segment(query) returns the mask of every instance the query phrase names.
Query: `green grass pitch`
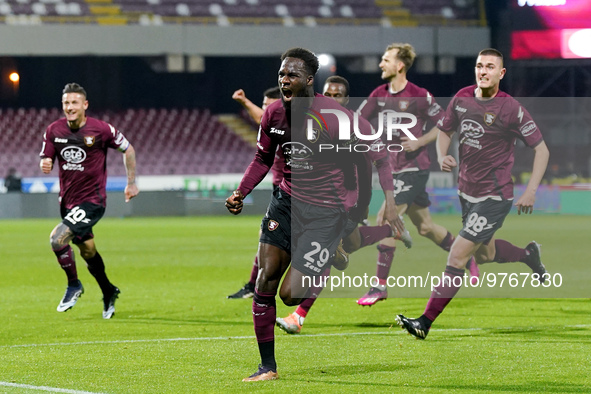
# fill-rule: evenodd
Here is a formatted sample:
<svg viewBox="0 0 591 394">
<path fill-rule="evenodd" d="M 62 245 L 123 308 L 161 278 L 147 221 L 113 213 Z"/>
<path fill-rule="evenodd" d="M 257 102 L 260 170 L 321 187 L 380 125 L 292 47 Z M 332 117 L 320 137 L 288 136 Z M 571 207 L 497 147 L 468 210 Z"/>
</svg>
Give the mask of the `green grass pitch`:
<svg viewBox="0 0 591 394">
<path fill-rule="evenodd" d="M 393 297 L 368 309 L 355 305 L 355 299 L 366 291 L 362 288 L 351 298 L 321 298 L 309 313 L 301 335 L 290 336 L 276 329 L 276 352 L 280 379 L 273 382 L 242 383 L 241 379 L 255 372 L 259 359 L 252 323 L 251 300 L 228 300 L 224 298 L 246 283 L 256 248 L 260 216 L 103 219 L 95 229 L 97 246 L 104 259 L 110 278 L 122 291 L 113 320 L 102 320 L 101 292 L 77 254 L 78 271 L 86 291 L 74 308 L 66 313 L 58 313 L 55 309 L 65 289 L 65 277 L 49 247 L 48 237 L 57 220 L 0 221 L 0 393 L 76 392 L 107 393 L 175 393 L 261 391 L 266 392 L 429 392 L 560 393 L 591 392 L 591 325 L 589 217 L 540 215 L 524 217 L 512 213 L 498 235 L 522 247 L 533 239 L 543 244 L 543 259 L 550 272 L 562 272 L 566 286 L 582 287 L 576 298 L 502 298 L 502 289 L 487 298 L 462 297 L 454 300 L 435 323 L 426 341 L 415 340 L 393 325 L 397 312 L 414 317 L 421 315 L 430 290 L 417 298 Z M 392 275 L 428 267 L 433 274 L 443 271 L 446 254 L 411 230 L 416 245 L 409 251 L 397 250 Z M 351 268 L 363 266 L 374 273 L 376 250 L 371 246 L 352 256 Z M 459 216 L 438 216 L 434 219 L 457 234 L 460 226 Z M 483 265 L 490 272 L 507 269 L 525 273 L 525 265 Z M 278 316 L 284 316 L 293 311 L 278 300 Z"/>
</svg>

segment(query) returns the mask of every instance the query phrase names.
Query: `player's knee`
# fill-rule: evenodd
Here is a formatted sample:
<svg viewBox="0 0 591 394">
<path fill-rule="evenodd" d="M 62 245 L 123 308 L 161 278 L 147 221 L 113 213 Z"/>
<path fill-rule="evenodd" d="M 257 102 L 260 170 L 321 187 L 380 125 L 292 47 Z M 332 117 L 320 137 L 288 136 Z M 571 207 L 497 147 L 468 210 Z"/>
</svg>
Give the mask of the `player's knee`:
<svg viewBox="0 0 591 394">
<path fill-rule="evenodd" d="M 296 306 L 300 304 L 302 300 L 302 299 L 297 298 L 293 298 L 290 294 L 288 295 L 284 295 L 282 294 L 280 295 L 283 302 L 286 306 Z"/>
<path fill-rule="evenodd" d="M 68 243 L 64 243 L 61 239 L 60 241 L 60 237 L 56 236 L 55 232 L 53 232 L 50 236 L 50 243 L 52 250 L 57 251 L 63 249 L 66 245 L 67 247 Z"/>
<path fill-rule="evenodd" d="M 343 249 L 348 253 L 352 253 L 356 251 L 360 248 L 360 241 L 361 240 L 347 237 L 343 239 Z"/>
<path fill-rule="evenodd" d="M 475 261 L 476 259 L 477 264 L 481 264 L 494 261 L 494 253 L 492 254 L 487 250 L 484 251 L 475 253 L 474 255 Z"/>
<path fill-rule="evenodd" d="M 96 250 L 85 249 L 81 248 L 80 250 L 80 254 L 83 259 L 86 260 L 92 259 L 96 254 Z"/>
<path fill-rule="evenodd" d="M 420 235 L 424 237 L 425 236 L 429 235 L 433 230 L 433 228 L 432 223 L 424 222 L 419 223 L 421 224 L 416 225 L 417 230 L 419 234 Z"/>
<path fill-rule="evenodd" d="M 448 257 L 448 260 L 447 265 L 458 269 L 462 269 L 466 267 L 469 257 L 467 258 L 464 257 L 456 254 L 450 253 Z"/>
</svg>

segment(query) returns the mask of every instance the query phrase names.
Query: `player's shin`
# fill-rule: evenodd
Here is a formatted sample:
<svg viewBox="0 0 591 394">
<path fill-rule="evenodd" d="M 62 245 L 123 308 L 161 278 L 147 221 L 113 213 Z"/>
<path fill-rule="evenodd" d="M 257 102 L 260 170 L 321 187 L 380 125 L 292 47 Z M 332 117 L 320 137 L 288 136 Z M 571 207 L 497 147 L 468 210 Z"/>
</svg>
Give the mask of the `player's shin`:
<svg viewBox="0 0 591 394">
<path fill-rule="evenodd" d="M 380 241 L 385 238 L 392 236 L 392 228 L 387 224 L 380 226 L 363 226 L 359 228 L 360 235 L 361 241 L 361 247 L 368 246 Z"/>
<path fill-rule="evenodd" d="M 78 279 L 76 266 L 74 254 L 72 249 L 69 244 L 58 250 L 53 250 L 61 267 L 65 272 L 67 276 L 69 285 L 76 286 L 78 283 Z"/>
<path fill-rule="evenodd" d="M 277 369 L 274 352 L 274 329 L 276 318 L 276 305 L 274 293 L 260 293 L 255 288 L 255 294 L 253 298 L 252 310 L 253 314 L 254 327 L 261 358 L 261 364 L 275 371 Z"/>
<path fill-rule="evenodd" d="M 434 288 L 427 304 L 423 315 L 429 319 L 432 322 L 442 313 L 445 308 L 458 292 L 462 284 L 462 280 L 464 273 L 464 269 L 460 269 L 449 266 L 447 266 L 443 278 L 444 279 L 439 285 Z"/>
<path fill-rule="evenodd" d="M 527 256 L 526 250 L 518 247 L 514 245 L 507 241 L 500 239 L 495 239 L 495 255 L 493 261 L 498 263 L 519 262 L 525 262 L 525 259 Z"/>
<path fill-rule="evenodd" d="M 394 256 L 395 251 L 396 247 L 385 245 L 379 244 L 377 247 L 378 251 L 377 272 L 377 276 L 380 280 L 380 284 L 385 284 L 390 271 Z"/>
<path fill-rule="evenodd" d="M 104 263 L 100 254 L 97 251 L 94 256 L 90 258 L 85 258 L 89 272 L 93 275 L 100 287 L 103 293 L 103 294 L 110 293 L 113 286 L 110 282 L 106 275 Z"/>
</svg>

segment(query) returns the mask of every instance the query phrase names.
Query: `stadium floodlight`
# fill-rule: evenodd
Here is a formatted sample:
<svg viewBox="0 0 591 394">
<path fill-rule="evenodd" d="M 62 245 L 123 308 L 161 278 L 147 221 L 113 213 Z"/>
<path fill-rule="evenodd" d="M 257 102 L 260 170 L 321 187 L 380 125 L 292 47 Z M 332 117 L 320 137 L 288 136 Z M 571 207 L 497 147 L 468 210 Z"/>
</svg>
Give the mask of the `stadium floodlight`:
<svg viewBox="0 0 591 394">
<path fill-rule="evenodd" d="M 577 57 L 586 58 L 591 58 L 591 45 L 589 44 L 591 41 L 591 29 L 582 29 L 580 30 L 568 30 L 563 32 L 566 36 L 566 43 L 569 51 Z"/>
</svg>

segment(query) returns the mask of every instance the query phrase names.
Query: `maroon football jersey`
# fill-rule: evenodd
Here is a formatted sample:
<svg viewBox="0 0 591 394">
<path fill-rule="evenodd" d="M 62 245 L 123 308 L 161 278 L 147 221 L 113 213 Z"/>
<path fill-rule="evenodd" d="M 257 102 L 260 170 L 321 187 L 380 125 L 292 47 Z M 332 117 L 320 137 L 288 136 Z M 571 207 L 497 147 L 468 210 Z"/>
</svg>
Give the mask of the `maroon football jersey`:
<svg viewBox="0 0 591 394">
<path fill-rule="evenodd" d="M 86 123 L 82 128 L 75 130 L 70 129 L 65 118 L 59 119 L 48 126 L 43 136 L 43 146 L 40 154 L 41 158 L 52 158 L 59 167 L 59 174 L 60 186 L 59 201 L 67 210 L 86 201 L 106 207 L 106 157 L 108 147 L 124 152 L 130 145 L 122 133 L 106 122 L 87 116 Z"/>
<path fill-rule="evenodd" d="M 378 117 L 381 112 L 383 117 L 385 110 L 414 114 L 417 120 L 416 125 L 408 130 L 419 139 L 426 131 L 427 123 L 430 119 L 433 127 L 440 120 L 444 113 L 441 107 L 427 90 L 408 81 L 404 89 L 395 93 L 391 91 L 390 84 L 379 85 L 360 106 L 358 110 L 361 115 L 377 127 Z M 395 173 L 428 169 L 430 165 L 430 160 L 427 148 L 425 146 L 413 152 L 402 152 L 390 153 L 390 160 L 392 168 Z M 405 134 L 396 129 L 389 144 L 400 144 Z M 385 124 L 385 118 L 382 123 Z"/>
<path fill-rule="evenodd" d="M 483 100 L 475 98 L 476 84 L 460 90 L 448 105 L 445 116 L 438 125 L 441 131 L 459 131 L 459 173 L 458 188 L 461 195 L 473 203 L 489 198 L 504 200 L 513 199 L 513 185 L 511 173 L 514 162 L 514 146 L 518 137 L 528 146 L 534 148 L 543 141 L 542 134 L 526 109 L 516 100 L 505 92 L 499 91 L 493 99 Z"/>
<path fill-rule="evenodd" d="M 246 196 L 262 180 L 271 167 L 277 146 L 281 147 L 285 160 L 283 171 L 284 177 L 280 187 L 294 198 L 315 205 L 333 207 L 341 207 L 347 210 L 357 203 L 357 190 L 351 190 L 345 187 L 345 175 L 344 168 L 352 168 L 346 165 L 350 159 L 345 152 L 328 151 L 322 147 L 346 145 L 347 141 L 339 139 L 339 127 L 338 118 L 332 114 L 321 115 L 323 110 L 337 110 L 350 121 L 350 125 L 354 125 L 353 114 L 332 99 L 316 94 L 310 108 L 306 109 L 305 119 L 300 119 L 305 126 L 307 119 L 323 119 L 315 123 L 313 131 L 300 126 L 294 131 L 281 101 L 276 102 L 267 107 L 262 119 L 259 131 L 256 156 L 246 171 L 238 189 Z M 370 149 L 365 153 L 350 153 L 369 155 L 377 164 L 381 182 L 385 190 L 394 190 L 385 148 L 382 144 L 382 149 Z M 367 135 L 371 134 L 371 126 L 362 117 L 359 121 L 359 128 L 362 133 Z M 372 147 L 375 141 L 365 141 Z"/>
<path fill-rule="evenodd" d="M 275 186 L 281 185 L 280 184 L 283 179 L 283 169 L 285 162 L 282 150 L 278 148 L 276 152 L 274 162 L 271 168 L 272 178 L 272 184 Z"/>
</svg>

